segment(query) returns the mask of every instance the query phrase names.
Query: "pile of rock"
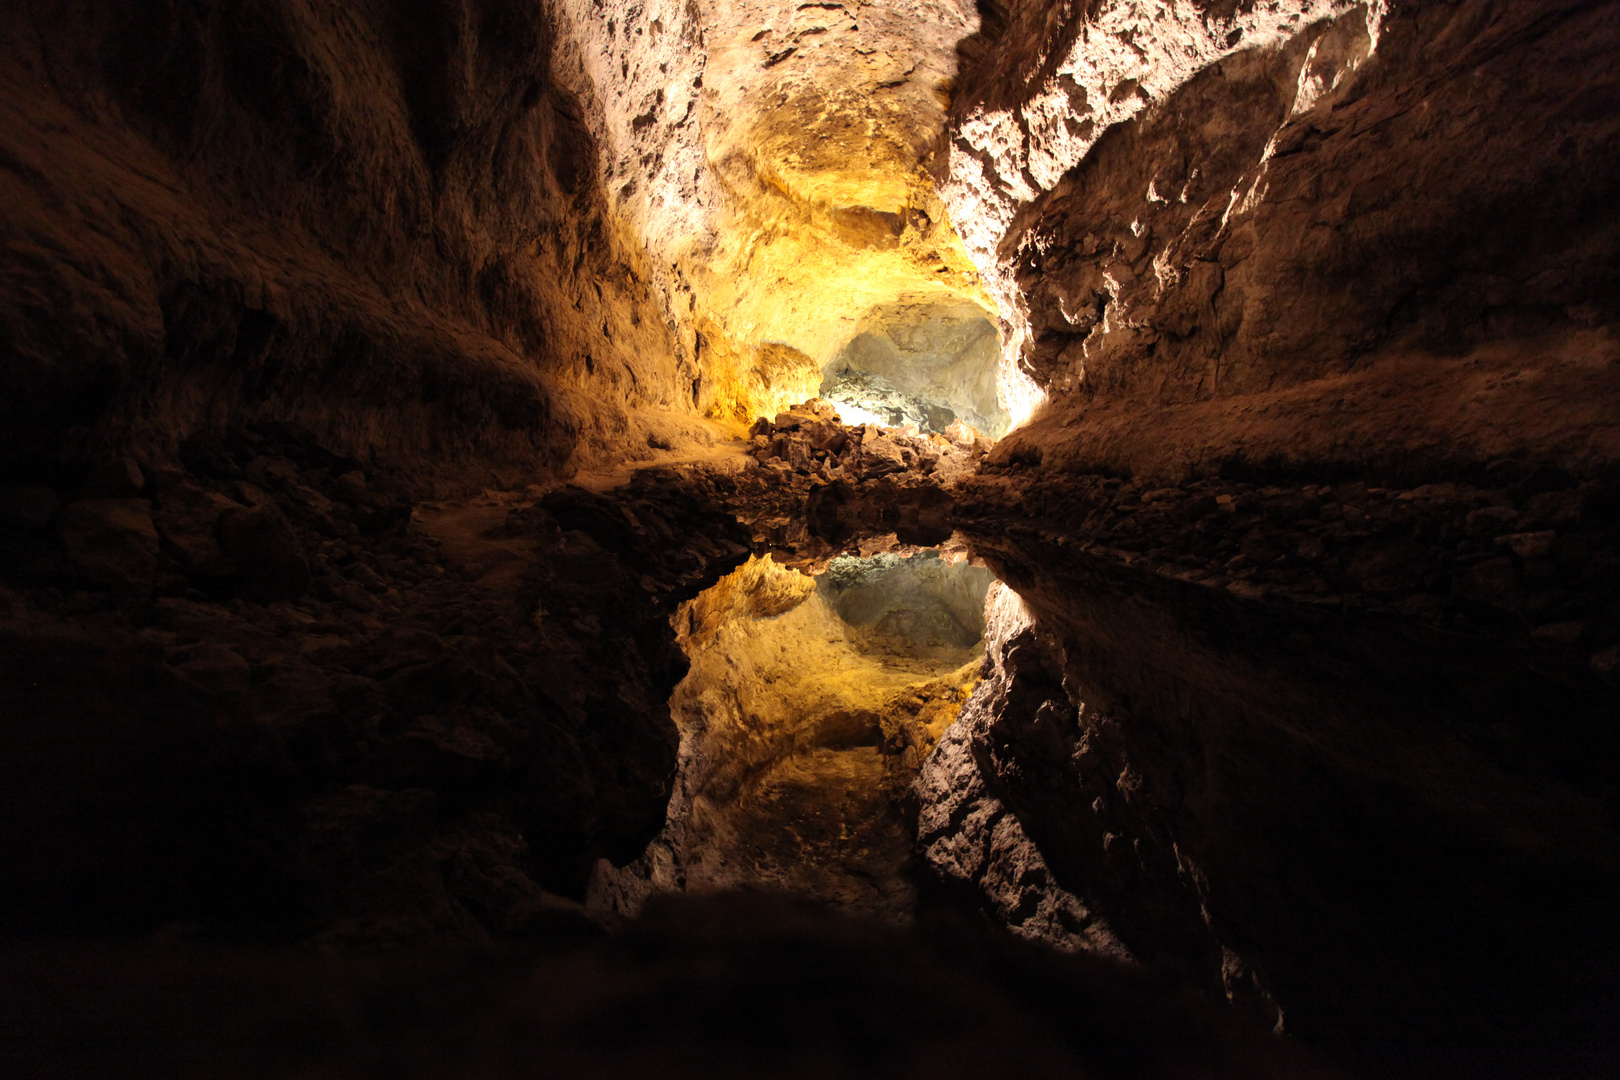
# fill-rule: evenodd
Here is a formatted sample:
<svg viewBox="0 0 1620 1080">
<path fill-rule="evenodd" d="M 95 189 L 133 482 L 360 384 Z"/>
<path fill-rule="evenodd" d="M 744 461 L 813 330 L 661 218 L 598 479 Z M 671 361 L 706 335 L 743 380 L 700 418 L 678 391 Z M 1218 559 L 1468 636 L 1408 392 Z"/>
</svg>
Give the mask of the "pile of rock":
<svg viewBox="0 0 1620 1080">
<path fill-rule="evenodd" d="M 723 500 L 751 530 L 755 545 L 802 569 L 823 568 L 827 560 L 839 554 L 909 553 L 947 543 L 952 535 L 953 488 L 976 469 L 993 444 L 964 423 L 951 424 L 949 435 L 923 435 L 914 429 L 843 424 L 831 403 L 814 398 L 775 416 L 758 420 L 751 430 L 749 451 L 758 464 L 737 474 Z"/>
<path fill-rule="evenodd" d="M 948 484 L 973 471 L 993 443 L 959 420 L 951 422 L 945 434 L 922 434 L 914 424 L 897 428 L 868 424 L 852 427 L 841 422 L 832 403 L 813 398 L 770 419 L 761 418 L 752 426 L 750 451 L 766 468 L 835 480 L 863 481 L 909 471 L 933 478 L 937 483 Z"/>
</svg>

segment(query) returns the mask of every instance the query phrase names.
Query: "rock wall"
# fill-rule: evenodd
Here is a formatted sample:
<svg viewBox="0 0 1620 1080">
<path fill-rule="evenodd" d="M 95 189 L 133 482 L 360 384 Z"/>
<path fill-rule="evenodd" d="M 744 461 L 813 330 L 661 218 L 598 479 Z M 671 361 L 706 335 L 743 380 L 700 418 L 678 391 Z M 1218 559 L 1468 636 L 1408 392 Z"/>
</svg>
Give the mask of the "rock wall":
<svg viewBox="0 0 1620 1080">
<path fill-rule="evenodd" d="M 1074 710 L 1066 694 L 1043 676 L 1038 637 L 1018 596 L 998 583 L 986 600 L 985 679 L 924 762 L 914 785 L 919 805 L 917 843 L 932 887 L 950 901 L 980 909 L 1018 934 L 1067 951 L 1082 951 L 1128 961 L 1136 960 L 1108 926 L 1083 900 L 1060 885 L 1019 818 L 999 796 L 1003 788 L 997 768 L 1017 769 L 1015 761 L 989 753 L 995 727 L 1008 723 L 1036 724 L 1056 732 Z"/>
<path fill-rule="evenodd" d="M 557 70 L 584 104 L 584 117 L 603 149 L 599 173 L 616 223 L 649 253 L 649 277 L 666 304 L 697 405 L 710 417 L 745 424 L 816 393 L 827 364 L 871 310 L 904 302 L 989 305 L 922 163 L 944 126 L 946 96 L 956 64 L 955 44 L 975 27 L 972 7 L 953 0 L 892 3 L 638 3 L 617 7 L 572 0 L 558 5 Z"/>
<path fill-rule="evenodd" d="M 551 76 L 552 34 L 540 6 L 496 0 L 399 1 L 350 6 L 267 3 L 236 13 L 160 3 L 8 4 L 3 29 L 5 192 L 3 309 L 5 466 L 15 477 L 53 482 L 59 466 L 135 445 L 146 458 L 164 458 L 190 433 L 236 419 L 296 419 L 345 449 L 409 460 L 423 474 L 494 466 L 530 479 L 644 448 L 648 425 L 636 410 L 691 412 L 690 380 L 680 377 L 671 335 L 638 260 L 608 226 L 595 177 L 595 145 L 574 99 Z"/>
<path fill-rule="evenodd" d="M 981 306 L 964 304 L 898 304 L 872 310 L 859 324 L 859 332 L 840 349 L 827 368 L 821 387 L 821 396 L 836 403 L 848 403 L 875 417 L 886 427 L 914 423 L 923 430 L 944 433 L 958 419 L 995 440 L 1005 433 L 1009 419 L 998 400 L 996 384 L 1000 355 L 1000 337 Z"/>
<path fill-rule="evenodd" d="M 907 925 L 919 904 L 906 791 L 922 759 L 960 708 L 976 677 L 981 627 L 975 625 L 988 572 L 923 555 L 905 559 L 885 555 L 866 560 L 844 557 L 817 578 L 755 558 L 682 607 L 675 620 L 691 669 L 669 701 L 681 738 L 680 764 L 664 829 L 637 861 L 621 869 L 602 861 L 591 878 L 590 908 L 635 916 L 652 897 L 677 892 L 709 894 L 738 889 L 780 891 L 843 911 Z"/>
<path fill-rule="evenodd" d="M 1032 626 L 991 642 L 998 673 L 980 689 L 923 770 L 929 860 L 948 882 L 1024 932 L 1073 944 L 1074 925 L 1046 929 L 1030 916 L 1069 897 L 1135 956 L 1183 972 L 1183 977 L 1379 1073 L 1436 1068 L 1523 1076 L 1602 1046 L 1620 947 L 1605 916 L 1620 886 L 1620 846 L 1612 811 L 1612 683 L 1509 637 L 1424 626 L 1394 613 L 1283 602 L 1281 597 L 1199 586 L 1077 548 L 1058 524 L 1046 538 L 1020 528 L 975 534 L 972 544 L 1022 600 Z M 1027 894 L 1021 909 L 1002 898 Z"/>
<path fill-rule="evenodd" d="M 668 621 L 679 599 L 701 590 L 741 560 L 747 534 L 698 487 L 658 476 L 608 498 L 570 487 L 541 498 L 491 497 L 466 505 L 410 504 L 411 479 L 338 454 L 292 424 L 237 429 L 186 445 L 187 468 L 156 474 L 134 489 L 67 504 L 50 531 L 2 521 L 8 583 L 0 586 L 0 777 L 0 837 L 8 851 L 0 913 L 6 939 L 67 935 L 143 936 L 164 929 L 188 937 L 321 941 L 330 946 L 375 947 L 600 931 L 577 905 L 596 859 L 633 860 L 663 823 L 678 743 L 666 703 L 687 668 Z"/>
<path fill-rule="evenodd" d="M 1235 463 L 1432 475 L 1515 456 L 1587 473 L 1606 468 L 1617 450 L 1606 416 L 1615 401 L 1616 121 L 1613 11 L 1578 3 L 1531 8 L 1484 1 L 1451 5 L 1271 6 L 1266 11 L 1175 5 L 1123 25 L 1124 5 L 1052 9 L 1057 41 L 1074 40 L 1061 64 L 1031 53 L 1039 6 L 1013 9 L 974 49 L 955 110 L 944 191 L 957 219 L 978 223 L 970 244 L 1011 323 L 1009 365 L 1050 397 L 1047 416 L 1016 444 L 1044 444 L 1058 466 L 1150 472 L 1170 480 Z"/>
<path fill-rule="evenodd" d="M 1125 950 L 1382 1075 L 1535 1075 L 1554 1067 L 1595 1074 L 1613 1057 L 1609 1031 L 1620 946 L 1602 915 L 1619 895 L 1612 736 L 1615 666 L 1613 498 L 1620 349 L 1615 332 L 1617 15 L 1606 5 L 1015 4 L 985 9 L 981 33 L 963 43 L 960 89 L 937 167 L 944 197 L 1004 314 L 1003 397 L 1029 415 L 955 491 L 956 523 L 1024 606 L 991 645 L 991 673 L 923 770 L 922 844 L 943 888 L 1024 933 L 1070 947 Z"/>
<path fill-rule="evenodd" d="M 1000 375 L 1002 401 L 1021 425 L 1045 399 L 1045 384 L 1021 356 L 1035 332 L 1015 271 L 1019 261 L 1008 248 L 1025 232 L 1019 220 L 1071 175 L 1105 136 L 1130 122 L 1152 102 L 1163 103 L 1208 66 L 1239 50 L 1268 51 L 1294 38 L 1304 27 L 1353 8 L 1349 4 L 1307 0 L 1263 5 L 1185 0 L 1146 8 L 1126 2 L 1034 3 L 984 4 L 981 32 L 962 43 L 960 80 L 941 150 L 932 161 L 942 197 L 1002 316 L 1004 359 Z M 1367 12 L 1375 27 L 1384 5 L 1376 2 Z"/>
</svg>

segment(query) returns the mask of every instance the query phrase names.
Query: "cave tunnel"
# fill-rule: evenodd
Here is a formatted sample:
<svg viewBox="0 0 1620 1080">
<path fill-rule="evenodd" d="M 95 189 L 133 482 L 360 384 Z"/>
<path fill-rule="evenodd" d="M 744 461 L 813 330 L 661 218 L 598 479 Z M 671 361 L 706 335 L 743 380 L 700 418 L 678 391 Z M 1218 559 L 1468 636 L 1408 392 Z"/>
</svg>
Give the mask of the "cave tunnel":
<svg viewBox="0 0 1620 1080">
<path fill-rule="evenodd" d="M 974 305 L 895 305 L 869 313 L 862 321 L 860 331 L 841 347 L 823 375 L 819 396 L 833 404 L 844 423 L 916 428 L 919 432 L 948 435 L 953 424 L 962 424 L 995 440 L 1006 432 L 1010 419 L 997 397 L 996 372 L 1000 358 L 999 334 L 988 313 Z"/>
<path fill-rule="evenodd" d="M 363 4 L 15 0 L 0 7 L 0 1063 L 6 1076 L 1096 1077 L 1592 1078 L 1620 1074 L 1620 33 L 1620 6 L 1571 0 L 1163 0 L 376 0 Z"/>
</svg>

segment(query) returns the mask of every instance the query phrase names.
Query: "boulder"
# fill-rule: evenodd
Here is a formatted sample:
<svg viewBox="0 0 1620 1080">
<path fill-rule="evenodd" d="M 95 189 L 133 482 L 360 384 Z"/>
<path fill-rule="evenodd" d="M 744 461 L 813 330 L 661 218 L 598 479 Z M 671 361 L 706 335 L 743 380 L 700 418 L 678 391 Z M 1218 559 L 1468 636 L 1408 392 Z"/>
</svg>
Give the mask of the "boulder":
<svg viewBox="0 0 1620 1080">
<path fill-rule="evenodd" d="M 823 450 L 835 455 L 842 451 L 848 440 L 847 428 L 835 421 L 822 421 L 805 425 L 801 433 L 807 438 L 811 447 L 816 450 Z"/>
<path fill-rule="evenodd" d="M 364 473 L 359 470 L 351 470 L 338 476 L 331 481 L 330 487 L 334 495 L 344 502 L 352 505 L 361 503 L 367 493 L 367 488 Z"/>
<path fill-rule="evenodd" d="M 213 577 L 230 573 L 233 567 L 221 548 L 218 539 L 218 524 L 224 513 L 242 508 L 239 504 L 223 496 L 189 483 L 180 483 L 161 496 L 155 516 L 155 524 L 162 544 L 186 570 L 194 574 Z"/>
<path fill-rule="evenodd" d="M 1511 558 L 1497 558 L 1477 563 L 1455 579 L 1453 587 L 1454 594 L 1469 601 L 1508 611 L 1516 611 L 1524 605 L 1523 587 L 1517 570 Z"/>
<path fill-rule="evenodd" d="M 309 586 L 310 572 L 298 536 L 289 522 L 273 504 L 267 502 L 260 505 L 232 510 L 220 518 L 219 539 L 222 550 L 239 568 L 238 584 L 244 597 L 263 603 L 294 599 L 302 595 Z"/>
<path fill-rule="evenodd" d="M 145 485 L 145 477 L 137 462 L 128 457 L 120 457 L 93 470 L 86 479 L 83 490 L 86 495 L 110 498 L 131 498 L 140 494 Z"/>
<path fill-rule="evenodd" d="M 864 438 L 859 450 L 858 463 L 860 474 L 863 478 L 870 478 L 906 470 L 906 464 L 900 448 L 892 439 L 884 436 Z"/>
<path fill-rule="evenodd" d="M 1530 559 L 1541 558 L 1551 554 L 1557 537 L 1556 532 L 1548 530 L 1534 532 L 1516 533 L 1500 536 L 1495 539 L 1495 547 L 1511 549 L 1514 554 L 1522 559 Z"/>
<path fill-rule="evenodd" d="M 241 655 L 228 647 L 212 642 L 204 642 L 191 649 L 183 661 L 174 665 L 175 670 L 185 681 L 211 695 L 240 695 L 252 688 L 252 669 Z"/>
<path fill-rule="evenodd" d="M 955 419 L 944 429 L 943 434 L 952 444 L 962 449 L 972 449 L 980 434 L 975 428 L 959 419 Z"/>
<path fill-rule="evenodd" d="M 55 525 L 70 564 L 85 583 L 96 587 L 137 593 L 150 592 L 155 579 L 159 541 L 148 501 L 139 499 L 85 499 L 68 504 L 56 516 Z"/>
</svg>

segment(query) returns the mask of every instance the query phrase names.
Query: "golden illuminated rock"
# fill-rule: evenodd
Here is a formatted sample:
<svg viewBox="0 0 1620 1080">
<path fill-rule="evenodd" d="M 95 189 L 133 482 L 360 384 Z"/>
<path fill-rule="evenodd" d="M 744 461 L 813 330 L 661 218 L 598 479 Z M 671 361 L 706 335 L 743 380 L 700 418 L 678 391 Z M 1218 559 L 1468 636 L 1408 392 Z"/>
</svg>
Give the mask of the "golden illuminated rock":
<svg viewBox="0 0 1620 1080">
<path fill-rule="evenodd" d="M 817 579 L 757 557 L 684 606 L 674 621 L 692 668 L 670 702 L 682 736 L 681 766 L 665 830 L 638 862 L 622 871 L 600 864 L 593 885 L 593 905 L 632 914 L 650 892 L 680 890 L 703 892 L 742 887 L 780 888 L 849 910 L 905 921 L 916 907 L 911 835 L 899 807 L 925 756 L 960 711 L 978 677 L 988 570 L 927 555 L 837 559 Z"/>
<path fill-rule="evenodd" d="M 815 394 L 833 357 L 874 310 L 902 304 L 970 304 L 988 318 L 994 313 L 923 164 L 942 134 L 957 42 L 978 24 L 971 5 L 945 1 L 876 5 L 760 3 L 649 4 L 606 21 L 595 7 L 577 0 L 562 5 L 568 33 L 559 48 L 563 74 L 575 82 L 601 140 L 605 186 L 625 228 L 648 248 L 651 277 L 665 293 L 699 374 L 693 400 L 709 417 L 744 422 Z"/>
</svg>

